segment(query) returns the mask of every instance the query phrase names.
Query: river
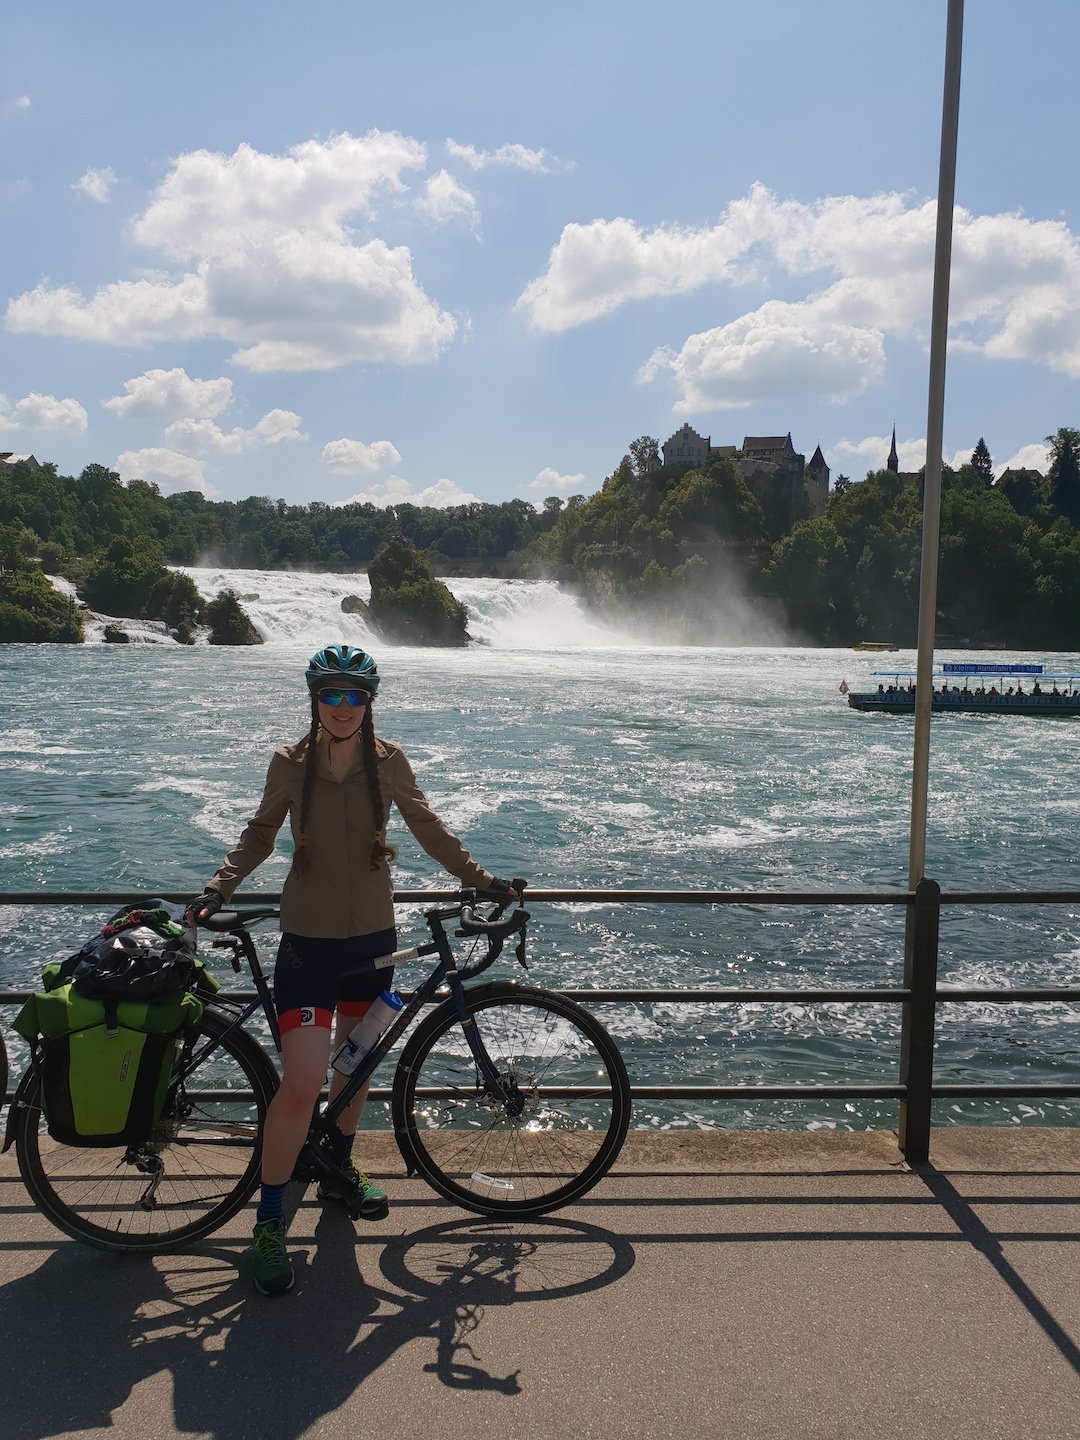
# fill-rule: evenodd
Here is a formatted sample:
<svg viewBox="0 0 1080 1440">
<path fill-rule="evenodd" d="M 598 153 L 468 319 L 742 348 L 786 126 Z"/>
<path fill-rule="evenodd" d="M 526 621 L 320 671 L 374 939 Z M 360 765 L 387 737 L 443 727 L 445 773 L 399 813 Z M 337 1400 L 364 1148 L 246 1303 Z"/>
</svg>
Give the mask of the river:
<svg viewBox="0 0 1080 1440">
<path fill-rule="evenodd" d="M 452 579 L 477 643 L 463 652 L 385 647 L 340 606 L 344 595 L 368 593 L 364 576 L 190 570 L 202 594 L 234 587 L 267 643 L 252 649 L 179 646 L 148 630 L 141 645 L 0 646 L 0 890 L 198 891 L 255 807 L 272 746 L 306 731 L 305 660 L 316 646 L 341 639 L 372 649 L 384 676 L 376 712 L 379 731 L 403 744 L 435 806 L 485 866 L 550 888 L 904 889 L 913 726 L 908 718 L 853 713 L 837 690 L 842 679 L 861 685 L 885 658 L 837 650 L 673 647 L 600 627 L 554 585 Z M 903 962 L 902 910 L 536 905 L 531 979 L 557 986 L 887 986 L 901 983 Z M 933 721 L 927 872 L 947 889 L 1077 888 L 1080 794 L 1076 784 L 1077 720 L 949 715 Z M 664 1004 L 602 1008 L 638 1084 L 896 1083 L 897 1007 L 755 1003 L 714 1007 Z M 985 1005 L 940 1007 L 938 1079 L 1077 1083 L 1080 1071 L 1075 1008 Z M 1059 907 L 944 912 L 940 976 L 949 983 L 1074 984 L 1080 958 L 1080 916 Z M 859 1128 L 895 1124 L 895 1104 L 802 1100 L 790 1102 L 638 1104 L 636 1125 Z M 34 985 L 42 963 L 77 948 L 96 919 L 83 910 L 5 910 L 0 977 L 7 989 Z M 940 1102 L 937 1123 L 1075 1124 L 1076 1101 Z M 399 888 L 438 884 L 439 874 L 400 822 L 392 828 Z M 281 850 L 248 882 L 252 889 L 278 889 L 289 860 Z M 1077 666 L 1077 656 L 1024 655 L 1058 669 Z"/>
</svg>

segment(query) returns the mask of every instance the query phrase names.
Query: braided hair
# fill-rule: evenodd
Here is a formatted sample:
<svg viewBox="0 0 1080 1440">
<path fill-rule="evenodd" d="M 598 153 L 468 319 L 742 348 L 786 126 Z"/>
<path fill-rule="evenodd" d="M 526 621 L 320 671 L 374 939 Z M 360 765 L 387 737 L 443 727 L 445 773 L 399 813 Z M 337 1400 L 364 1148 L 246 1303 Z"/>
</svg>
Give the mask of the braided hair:
<svg viewBox="0 0 1080 1440">
<path fill-rule="evenodd" d="M 374 832 L 369 869 L 376 870 L 384 857 L 388 863 L 396 857 L 396 850 L 384 843 L 387 816 L 379 782 L 371 701 L 369 700 L 362 717 L 360 733 L 362 753 L 374 823 Z M 293 857 L 293 867 L 301 874 L 311 866 L 306 843 L 306 829 L 318 757 L 317 739 L 320 728 L 317 693 L 311 692 L 311 722 L 309 733 L 301 743 L 305 746 L 297 845 Z"/>
</svg>

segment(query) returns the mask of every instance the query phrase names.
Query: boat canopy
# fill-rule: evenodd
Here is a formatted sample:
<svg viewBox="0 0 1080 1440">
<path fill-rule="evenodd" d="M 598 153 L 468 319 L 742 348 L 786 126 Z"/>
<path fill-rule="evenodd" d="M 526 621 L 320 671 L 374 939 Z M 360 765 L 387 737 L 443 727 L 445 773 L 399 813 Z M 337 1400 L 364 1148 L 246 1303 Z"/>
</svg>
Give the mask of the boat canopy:
<svg viewBox="0 0 1080 1440">
<path fill-rule="evenodd" d="M 959 668 L 946 665 L 941 669 L 933 671 L 933 679 L 950 679 L 965 676 L 971 677 L 990 676 L 994 677 L 1027 676 L 1048 681 L 1074 681 L 1080 679 L 1080 670 L 1066 673 L 1045 673 L 1041 667 L 1027 667 L 983 665 L 970 668 Z M 871 671 L 872 677 L 902 679 L 916 679 L 917 672 L 913 670 L 888 669 Z"/>
</svg>

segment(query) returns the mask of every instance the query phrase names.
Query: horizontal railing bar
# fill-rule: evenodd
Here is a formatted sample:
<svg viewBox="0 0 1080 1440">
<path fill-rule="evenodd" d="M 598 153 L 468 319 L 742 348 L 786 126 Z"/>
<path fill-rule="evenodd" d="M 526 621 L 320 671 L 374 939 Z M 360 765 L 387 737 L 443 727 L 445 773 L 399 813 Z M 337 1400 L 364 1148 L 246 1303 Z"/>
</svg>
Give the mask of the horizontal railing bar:
<svg viewBox="0 0 1080 1440">
<path fill-rule="evenodd" d="M 821 1099 L 906 1099 L 907 1087 L 900 1085 L 829 1086 L 825 1085 L 772 1086 L 768 1085 L 740 1085 L 732 1086 L 632 1086 L 632 1100 L 739 1100 L 749 1097 L 778 1100 Z M 932 1095 L 935 1100 L 970 1098 L 1080 1098 L 1080 1084 L 1011 1085 L 994 1083 L 981 1085 L 934 1085 Z M 252 1102 L 254 1093 L 244 1090 L 190 1090 L 186 1092 L 191 1100 L 207 1103 Z M 544 1086 L 540 1095 L 556 1098 L 583 1099 L 597 1094 L 595 1087 Z M 415 1094 L 418 1099 L 460 1098 L 460 1088 L 418 1087 Z M 369 1090 L 368 1101 L 390 1103 L 393 1091 L 385 1086 Z"/>
<path fill-rule="evenodd" d="M 704 1004 L 783 1003 L 903 1004 L 912 1000 L 910 989 L 758 989 L 750 988 L 698 989 L 582 989 L 549 987 L 556 993 L 580 1003 L 672 1003 Z M 955 987 L 938 987 L 935 994 L 938 1001 L 952 1003 L 1061 1003 L 1080 1002 L 1080 987 L 994 989 Z M 242 1004 L 254 1003 L 259 997 L 254 990 L 224 990 L 219 992 L 222 998 Z M 21 1004 L 29 997 L 30 992 L 0 991 L 0 1005 Z M 406 1001 L 412 996 L 404 989 L 399 992 Z"/>
<path fill-rule="evenodd" d="M 966 906 L 1026 904 L 1030 905 L 1053 904 L 1080 904 L 1080 891 L 1061 891 L 963 892 L 942 892 L 940 897 L 941 905 Z"/>
<path fill-rule="evenodd" d="M 1080 1001 L 1080 987 L 1059 987 L 984 989 L 972 987 L 938 986 L 935 991 L 935 997 L 939 1002 L 962 1003 L 987 1001 L 995 1003 L 1037 1003 L 1059 1001 Z"/>
<path fill-rule="evenodd" d="M 935 1082 L 932 1088 L 932 1098 L 937 1099 L 974 1098 L 1024 1098 L 1080 1098 L 1080 1084 L 1023 1084 L 995 1083 L 963 1085 L 939 1084 Z"/>
<path fill-rule="evenodd" d="M 907 906 L 914 902 L 913 891 L 837 891 L 817 892 L 752 890 L 748 891 L 565 889 L 536 888 L 527 890 L 527 900 L 546 903 L 679 904 L 879 907 L 883 906 Z M 27 905 L 94 904 L 120 906 L 151 894 L 173 903 L 186 903 L 192 892 L 152 891 L 135 887 L 124 891 L 109 892 L 63 891 L 0 892 L 0 905 Z M 965 892 L 941 892 L 940 904 L 951 906 L 1080 904 L 1080 890 L 1053 891 Z M 393 900 L 401 904 L 452 901 L 460 894 L 456 889 L 396 891 Z M 237 892 L 230 903 L 252 906 L 278 905 L 281 892 Z"/>
<path fill-rule="evenodd" d="M 579 890 L 545 889 L 539 888 L 527 890 L 527 901 L 558 903 L 768 904 L 785 905 L 839 905 L 862 906 L 907 905 L 913 902 L 913 893 L 903 891 L 863 892 L 809 892 L 646 890 Z M 66 891 L 0 892 L 0 905 L 98 904 L 119 906 L 153 896 L 170 902 L 184 904 L 192 898 L 191 892 L 151 891 L 134 887 L 124 892 L 72 892 Z M 394 900 L 398 903 L 415 903 L 421 901 L 452 901 L 458 898 L 459 890 L 395 891 Z M 238 906 L 277 906 L 281 892 L 237 892 L 229 903 Z"/>
</svg>

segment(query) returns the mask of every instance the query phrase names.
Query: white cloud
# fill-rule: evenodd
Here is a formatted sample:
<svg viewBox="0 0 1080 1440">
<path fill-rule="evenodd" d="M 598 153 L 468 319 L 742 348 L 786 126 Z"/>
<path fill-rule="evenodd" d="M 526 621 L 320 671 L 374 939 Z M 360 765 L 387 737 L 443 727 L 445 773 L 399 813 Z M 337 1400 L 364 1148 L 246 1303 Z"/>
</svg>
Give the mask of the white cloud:
<svg viewBox="0 0 1080 1440">
<path fill-rule="evenodd" d="M 680 294 L 720 280 L 736 278 L 735 264 L 746 248 L 742 235 L 717 229 L 709 232 L 667 228 L 644 234 L 629 218 L 567 224 L 550 254 L 547 271 L 528 286 L 516 302 L 534 328 L 557 333 L 606 315 L 631 300 Z"/>
<path fill-rule="evenodd" d="M 370 444 L 343 438 L 326 443 L 322 452 L 323 462 L 333 471 L 340 473 L 354 473 L 373 474 L 381 469 L 391 467 L 401 461 L 401 455 L 395 446 L 387 440 L 377 440 Z"/>
<path fill-rule="evenodd" d="M 9 102 L 12 108 L 19 109 L 28 109 L 31 105 L 31 98 L 27 95 L 19 95 Z"/>
<path fill-rule="evenodd" d="M 142 344 L 161 339 L 202 339 L 215 332 L 203 276 L 188 275 L 175 282 L 159 277 L 104 286 L 87 302 L 73 286 L 50 287 L 44 283 L 9 302 L 6 315 L 7 329 L 18 332 L 58 335 L 119 345 Z"/>
<path fill-rule="evenodd" d="M 285 156 L 267 155 L 242 144 L 231 156 L 202 150 L 181 155 L 132 227 L 135 240 L 187 271 L 154 273 L 104 286 L 87 300 L 72 286 L 41 285 L 8 302 L 8 329 L 130 345 L 157 340 L 219 337 L 236 346 L 231 360 L 256 372 L 326 370 L 357 362 L 413 363 L 432 359 L 453 339 L 458 323 L 426 295 L 413 274 L 410 251 L 375 238 L 357 244 L 345 223 L 355 216 L 372 219 L 378 199 L 405 191 L 404 174 L 427 163 L 424 145 L 399 134 L 373 131 L 359 138 L 347 134 L 295 146 Z"/>
<path fill-rule="evenodd" d="M 542 492 L 545 496 L 565 492 L 582 493 L 587 482 L 584 473 L 570 474 L 561 474 L 552 467 L 546 467 L 539 471 L 536 477 L 523 488 Z"/>
<path fill-rule="evenodd" d="M 891 435 L 878 436 L 868 436 L 856 441 L 841 438 L 830 447 L 830 451 L 846 460 L 853 459 L 863 462 L 867 470 L 885 470 L 892 442 Z M 897 441 L 898 471 L 912 473 L 919 471 L 926 462 L 926 441 L 925 437 Z M 963 464 L 970 459 L 970 449 L 965 455 Z"/>
<path fill-rule="evenodd" d="M 88 168 L 80 178 L 72 184 L 72 189 L 101 204 L 107 203 L 110 190 L 117 183 L 117 178 L 111 167 L 100 169 Z"/>
<path fill-rule="evenodd" d="M 169 445 L 186 452 L 235 454 L 269 445 L 308 438 L 300 431 L 301 417 L 293 412 L 281 409 L 275 409 L 268 412 L 251 428 L 236 427 L 228 432 L 223 432 L 212 419 L 184 418 L 174 422 L 167 427 L 164 437 Z"/>
<path fill-rule="evenodd" d="M 417 202 L 418 208 L 433 226 L 443 225 L 460 216 L 467 220 L 470 226 L 475 229 L 479 220 L 479 210 L 475 197 L 455 180 L 446 170 L 442 169 L 427 180 L 423 199 Z"/>
<path fill-rule="evenodd" d="M 444 148 L 451 157 L 465 164 L 475 171 L 492 166 L 510 167 L 543 174 L 551 169 L 554 159 L 545 149 L 531 150 L 519 144 L 505 144 L 494 150 L 486 151 L 477 150 L 474 146 L 461 144 L 451 139 L 446 139 Z"/>
<path fill-rule="evenodd" d="M 644 382 L 652 381 L 661 370 L 671 369 L 682 395 L 674 408 L 679 413 L 744 408 L 778 393 L 789 395 L 818 395 L 834 400 L 856 396 L 883 376 L 884 352 L 881 333 L 871 327 L 857 327 L 837 321 L 819 319 L 808 307 L 773 301 L 727 325 L 691 336 L 677 354 L 665 349 L 655 352 L 638 376 Z"/>
<path fill-rule="evenodd" d="M 359 492 L 347 498 L 333 503 L 337 507 L 355 504 L 370 504 L 380 508 L 406 503 L 421 507 L 429 507 L 443 509 L 461 505 L 480 503 L 478 497 L 459 488 L 456 483 L 444 478 L 419 491 L 414 491 L 410 483 L 398 475 L 390 475 L 376 490 Z"/>
<path fill-rule="evenodd" d="M 1033 469 L 1045 475 L 1049 469 L 1050 455 L 1048 446 L 1042 442 L 1035 442 L 1022 447 L 1003 463 L 994 465 L 995 476 L 999 477 L 1007 469 Z"/>
<path fill-rule="evenodd" d="M 73 399 L 58 399 L 52 395 L 31 392 L 12 405 L 6 396 L 0 394 L 0 430 L 49 430 L 85 433 L 88 423 L 87 412 L 81 404 Z"/>
<path fill-rule="evenodd" d="M 731 374 L 726 342 L 744 334 L 801 377 L 809 354 L 821 352 L 827 364 L 817 391 L 841 399 L 880 379 L 886 338 L 899 337 L 924 341 L 928 332 L 936 205 L 896 194 L 829 196 L 811 204 L 779 199 L 757 184 L 747 196 L 730 204 L 714 227 L 691 229 L 665 225 L 647 232 L 627 218 L 566 225 L 542 274 L 528 285 L 516 303 L 534 328 L 558 333 L 604 316 L 633 300 L 690 293 L 706 285 L 815 279 L 803 299 L 787 302 L 782 316 L 773 303 L 687 341 L 672 368 L 684 386 L 680 409 L 722 408 Z M 953 344 L 990 357 L 1029 360 L 1080 378 L 1080 243 L 1062 221 L 1038 221 L 1013 213 L 977 216 L 959 207 L 955 212 L 950 317 Z M 735 363 L 734 405 L 744 403 L 742 388 L 754 366 Z M 671 358 L 660 355 L 646 369 L 645 378 L 654 378 Z M 711 372 L 719 343 L 719 383 L 703 383 L 701 376 Z M 852 366 L 868 365 L 861 384 Z"/>
<path fill-rule="evenodd" d="M 208 495 L 212 493 L 205 479 L 201 461 L 167 448 L 151 448 L 124 452 L 117 457 L 115 468 L 124 482 L 137 478 L 157 484 L 163 495 L 195 490 Z"/>
<path fill-rule="evenodd" d="M 192 379 L 182 367 L 169 370 L 153 369 L 124 382 L 126 394 L 103 401 L 102 406 L 124 419 L 181 417 L 211 418 L 221 414 L 232 403 L 232 381 L 225 377 L 208 380 Z"/>
</svg>

